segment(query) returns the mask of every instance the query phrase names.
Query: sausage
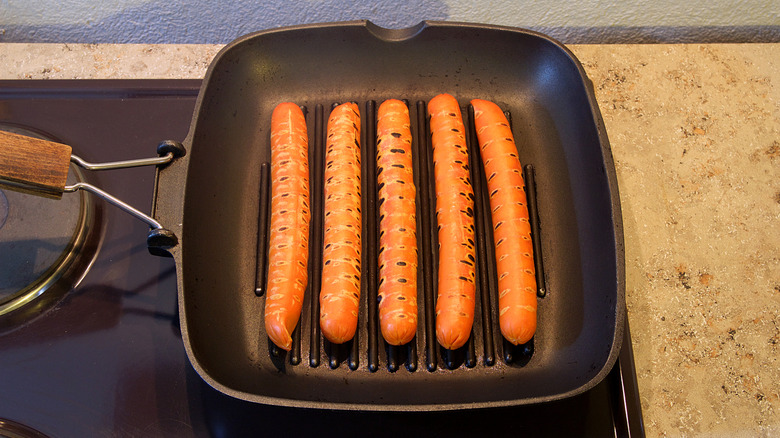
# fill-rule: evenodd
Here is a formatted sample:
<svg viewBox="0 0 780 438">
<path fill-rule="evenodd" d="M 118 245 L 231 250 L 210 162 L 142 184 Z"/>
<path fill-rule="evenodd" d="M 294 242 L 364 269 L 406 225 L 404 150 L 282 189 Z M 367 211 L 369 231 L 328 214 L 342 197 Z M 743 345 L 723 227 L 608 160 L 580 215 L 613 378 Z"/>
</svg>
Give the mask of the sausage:
<svg viewBox="0 0 780 438">
<path fill-rule="evenodd" d="M 474 196 L 469 174 L 469 160 L 460 108 L 456 99 L 448 94 L 442 94 L 433 98 L 428 105 L 432 140 L 436 201 L 436 216 L 438 227 L 439 260 L 438 269 L 438 286 L 436 306 L 436 334 L 438 342 L 447 349 L 456 349 L 464 345 L 469 338 L 474 320 L 475 292 Z"/>
<path fill-rule="evenodd" d="M 332 343 L 341 344 L 353 338 L 357 327 L 361 277 L 361 231 L 362 225 L 361 200 L 360 116 L 356 103 L 344 103 L 335 108 L 328 119 L 324 179 L 324 228 L 322 282 L 320 294 L 320 325 L 323 335 Z"/>
<path fill-rule="evenodd" d="M 377 122 L 377 174 L 379 215 L 379 247 L 378 262 L 379 266 L 378 305 L 381 332 L 387 343 L 393 345 L 403 345 L 412 340 L 417 330 L 417 263 L 416 208 L 411 145 L 412 141 L 409 114 L 406 104 L 398 100 L 392 99 L 382 103 L 378 109 Z"/>
<path fill-rule="evenodd" d="M 291 335 L 299 320 L 308 277 L 307 272 L 310 221 L 308 140 L 305 118 L 300 108 L 293 103 L 280 103 L 273 111 L 271 123 L 271 169 L 272 191 L 269 248 L 269 265 L 267 294 L 265 304 L 265 329 L 270 340 L 279 347 L 289 351 L 292 345 Z"/>
<path fill-rule="evenodd" d="M 499 322 L 502 335 L 514 345 L 526 343 L 532 338 L 536 330 L 537 318 L 536 280 L 529 218 L 521 166 L 513 136 L 507 120 L 502 111 L 496 104 L 484 100 L 476 99 L 471 101 L 474 111 L 475 125 L 488 187 L 492 218 L 499 293 Z"/>
</svg>

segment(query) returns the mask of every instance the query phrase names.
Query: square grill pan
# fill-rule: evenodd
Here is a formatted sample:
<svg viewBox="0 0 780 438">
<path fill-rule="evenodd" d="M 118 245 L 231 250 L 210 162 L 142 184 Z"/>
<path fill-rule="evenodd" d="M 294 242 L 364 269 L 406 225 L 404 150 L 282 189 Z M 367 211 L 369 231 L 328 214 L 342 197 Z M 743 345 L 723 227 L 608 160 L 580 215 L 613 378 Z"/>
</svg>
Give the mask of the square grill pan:
<svg viewBox="0 0 780 438">
<path fill-rule="evenodd" d="M 368 21 L 292 27 L 255 33 L 231 43 L 218 55 L 208 70 L 185 146 L 189 153 L 158 173 L 154 210 L 157 218 L 180 236 L 180 244 L 170 250 L 177 265 L 180 315 L 185 347 L 195 369 L 213 387 L 233 397 L 258 403 L 313 408 L 373 410 L 444 410 L 518 405 L 559 399 L 586 391 L 606 376 L 619 353 L 624 317 L 624 250 L 617 184 L 610 149 L 590 83 L 577 59 L 563 46 L 543 35 L 513 28 L 429 22 L 404 30 L 381 29 Z M 431 152 L 425 105 L 432 97 L 447 91 L 461 103 L 467 128 L 476 201 L 478 267 L 475 324 L 469 344 L 452 353 L 438 346 L 432 329 L 437 263 Z M 495 263 L 486 187 L 468 104 L 472 97 L 493 100 L 510 115 L 521 163 L 526 164 L 526 183 L 537 220 L 534 234 L 541 282 L 536 336 L 529 344 L 513 348 L 502 340 L 498 327 Z M 312 213 L 308 288 L 292 352 L 276 350 L 263 331 L 263 296 L 254 292 L 264 281 L 267 246 L 270 145 L 270 114 L 282 101 L 294 101 L 305 109 L 309 134 Z M 382 340 L 376 315 L 377 243 L 375 156 L 376 107 L 387 98 L 405 99 L 411 111 L 417 204 L 419 262 L 418 280 L 419 326 L 416 338 L 406 347 L 389 347 Z M 363 204 L 363 267 L 361 304 L 356 339 L 341 346 L 330 345 L 319 333 L 317 312 L 322 250 L 322 188 L 325 124 L 332 105 L 347 101 L 358 102 L 361 112 Z"/>
</svg>

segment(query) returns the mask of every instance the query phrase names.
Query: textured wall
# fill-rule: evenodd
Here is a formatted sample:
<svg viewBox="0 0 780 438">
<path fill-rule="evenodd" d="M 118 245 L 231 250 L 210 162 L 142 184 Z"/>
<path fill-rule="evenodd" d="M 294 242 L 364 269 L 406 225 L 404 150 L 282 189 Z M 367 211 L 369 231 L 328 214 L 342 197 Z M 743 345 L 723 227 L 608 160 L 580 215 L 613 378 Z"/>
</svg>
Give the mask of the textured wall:
<svg viewBox="0 0 780 438">
<path fill-rule="evenodd" d="M 368 19 L 382 26 L 395 28 L 411 26 L 423 19 L 461 21 L 508 25 L 539 30 L 568 43 L 591 42 L 780 41 L 780 3 L 776 0 L 695 0 L 691 1 L 667 0 L 652 2 L 633 0 L 516 1 L 508 0 L 414 0 L 401 2 L 390 0 L 363 1 L 359 0 L 269 0 L 261 1 L 223 0 L 0 0 L 0 42 L 163 43 L 226 43 L 240 35 L 268 28 L 295 24 L 362 19 Z"/>
</svg>

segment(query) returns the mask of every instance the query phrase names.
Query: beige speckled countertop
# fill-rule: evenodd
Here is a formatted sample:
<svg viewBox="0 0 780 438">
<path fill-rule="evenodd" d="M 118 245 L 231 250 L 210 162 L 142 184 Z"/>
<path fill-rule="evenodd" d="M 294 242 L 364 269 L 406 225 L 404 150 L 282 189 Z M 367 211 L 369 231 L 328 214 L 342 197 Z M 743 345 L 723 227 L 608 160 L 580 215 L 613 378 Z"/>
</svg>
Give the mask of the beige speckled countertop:
<svg viewBox="0 0 780 438">
<path fill-rule="evenodd" d="M 780 436 L 780 159 L 780 44 L 740 45 L 571 45 L 593 82 L 612 147 L 620 189 L 626 248 L 627 301 L 647 436 Z M 156 46 L 146 45 L 0 44 L 0 79 L 81 78 L 200 78 L 221 46 L 205 45 Z"/>
</svg>

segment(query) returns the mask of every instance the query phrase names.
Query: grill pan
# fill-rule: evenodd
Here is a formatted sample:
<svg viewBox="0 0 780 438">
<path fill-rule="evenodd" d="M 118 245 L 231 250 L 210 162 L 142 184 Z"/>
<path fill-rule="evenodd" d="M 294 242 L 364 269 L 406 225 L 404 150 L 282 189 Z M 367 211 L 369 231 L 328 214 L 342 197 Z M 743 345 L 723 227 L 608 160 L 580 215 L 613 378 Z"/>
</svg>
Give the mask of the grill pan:
<svg viewBox="0 0 780 438">
<path fill-rule="evenodd" d="M 505 27 L 429 22 L 408 29 L 388 30 L 364 21 L 267 30 L 244 37 L 223 48 L 208 70 L 187 140 L 188 154 L 159 172 L 155 216 L 180 236 L 180 245 L 171 250 L 177 267 L 182 326 L 187 352 L 196 370 L 211 386 L 239 399 L 284 406 L 371 410 L 441 410 L 515 405 L 547 401 L 577 394 L 595 386 L 610 371 L 619 350 L 624 318 L 624 250 L 617 184 L 609 145 L 589 80 L 575 57 L 561 45 L 541 34 Z M 376 278 L 370 271 L 371 236 L 364 234 L 363 290 L 356 346 L 330 347 L 317 335 L 312 309 L 321 240 L 312 234 L 309 284 L 298 333 L 301 341 L 291 353 L 276 355 L 263 330 L 263 297 L 256 296 L 258 256 L 264 254 L 261 197 L 262 163 L 270 161 L 270 113 L 278 103 L 292 100 L 306 109 L 310 143 L 313 233 L 321 223 L 321 167 L 323 125 L 334 102 L 358 101 L 362 118 L 364 199 L 376 195 L 367 151 L 373 131 L 372 108 L 390 97 L 407 100 L 411 112 L 418 197 L 418 233 L 421 265 L 419 276 L 420 326 L 412 348 L 388 348 L 379 336 L 378 345 L 369 345 L 376 322 L 369 317 L 368 297 L 375 296 Z M 472 97 L 493 100 L 510 114 L 522 164 L 533 164 L 547 296 L 539 299 L 539 325 L 531 347 L 506 351 L 497 327 L 496 290 L 490 290 L 492 327 L 486 331 L 480 301 L 473 335 L 474 357 L 465 350 L 446 355 L 426 333 L 426 295 L 436 279 L 431 264 L 436 222 L 421 224 L 434 199 L 421 202 L 427 180 L 420 141 L 428 136 L 420 105 L 443 91 L 454 95 L 464 107 Z M 364 233 L 375 232 L 375 206 L 364 200 Z M 492 342 L 495 354 L 491 365 L 484 346 Z M 437 355 L 429 370 L 430 350 Z M 506 354 L 515 354 L 512 363 L 505 362 Z M 476 203 L 485 197 L 485 183 Z"/>
<path fill-rule="evenodd" d="M 544 402 L 582 393 L 599 383 L 611 369 L 620 350 L 625 314 L 624 248 L 617 182 L 607 137 L 591 85 L 578 61 L 565 47 L 543 35 L 514 28 L 427 21 L 409 29 L 389 30 L 364 21 L 280 28 L 247 35 L 226 46 L 208 67 L 189 132 L 183 143 L 187 153 L 157 170 L 152 215 L 179 239 L 149 238 L 150 251 L 175 258 L 182 334 L 189 359 L 202 378 L 217 390 L 242 400 L 273 405 L 327 409 L 425 411 L 496 407 Z M 432 208 L 435 204 L 425 102 L 445 91 L 460 101 L 468 127 L 476 201 L 478 249 L 477 305 L 474 329 L 468 345 L 452 353 L 439 347 L 431 330 L 436 281 L 436 226 Z M 496 279 L 486 185 L 478 163 L 468 103 L 473 97 L 494 101 L 510 115 L 521 163 L 527 164 L 527 184 L 537 219 L 534 233 L 541 284 L 536 335 L 528 345 L 512 348 L 503 342 L 498 327 Z M 294 101 L 305 109 L 309 134 L 312 212 L 309 265 L 309 284 L 292 352 L 278 352 L 264 333 L 262 293 L 267 242 L 271 111 L 283 101 Z M 419 327 L 415 339 L 406 347 L 388 347 L 382 340 L 375 314 L 377 229 L 374 165 L 375 108 L 388 98 L 404 99 L 410 107 L 418 210 L 419 283 Z M 321 265 L 322 181 L 325 123 L 332 105 L 348 101 L 359 102 L 362 122 L 364 235 L 362 291 L 357 339 L 342 346 L 331 345 L 318 333 L 316 308 Z"/>
</svg>

